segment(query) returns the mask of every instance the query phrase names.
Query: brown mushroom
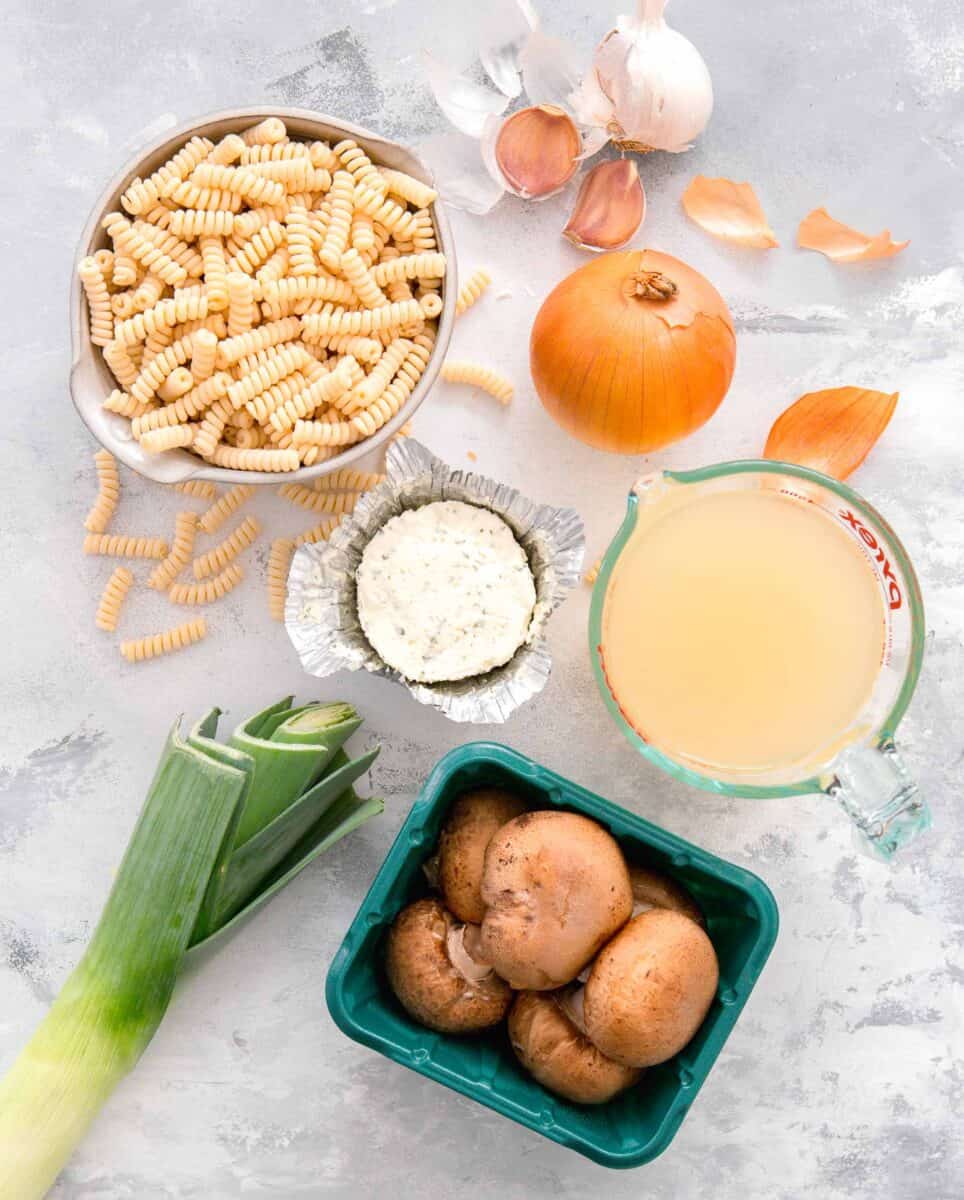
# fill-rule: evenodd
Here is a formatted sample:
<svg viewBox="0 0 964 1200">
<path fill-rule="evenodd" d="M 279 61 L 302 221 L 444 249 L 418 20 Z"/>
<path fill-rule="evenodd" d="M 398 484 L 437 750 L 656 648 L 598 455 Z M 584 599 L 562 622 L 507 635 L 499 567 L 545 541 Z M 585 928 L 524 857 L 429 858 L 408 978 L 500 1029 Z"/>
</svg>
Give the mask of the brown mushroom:
<svg viewBox="0 0 964 1200">
<path fill-rule="evenodd" d="M 481 894 L 487 909 L 480 929 L 483 955 L 515 989 L 552 990 L 570 982 L 632 914 L 632 893 L 626 864 L 615 840 L 596 821 L 558 809 L 525 813 L 497 830 L 486 849 Z"/>
<path fill-rule="evenodd" d="M 543 1087 L 575 1103 L 588 1104 L 604 1103 L 636 1082 L 640 1074 L 639 1070 L 621 1065 L 606 1057 L 583 1033 L 565 1009 L 565 1000 L 561 993 L 525 991 L 517 995 L 509 1014 L 508 1030 L 513 1049 L 519 1061 Z"/>
<path fill-rule="evenodd" d="M 486 848 L 495 832 L 502 826 L 525 811 L 526 805 L 518 796 L 499 788 L 480 788 L 463 794 L 457 799 L 450 812 L 440 835 L 438 851 L 438 883 L 447 906 L 454 915 L 463 921 L 480 924 L 485 914 L 481 893 L 481 882 Z"/>
<path fill-rule="evenodd" d="M 586 1034 L 607 1057 L 629 1067 L 651 1067 L 672 1057 L 692 1039 L 707 1014 L 718 985 L 719 972 L 715 949 L 703 929 L 687 916 L 671 910 L 654 908 L 634 918 L 599 953 L 584 987 L 583 1006 Z"/>
<path fill-rule="evenodd" d="M 629 871 L 634 901 L 633 917 L 653 908 L 670 909 L 680 912 L 701 925 L 705 924 L 702 912 L 690 893 L 674 879 L 650 868 L 631 865 Z"/>
<path fill-rule="evenodd" d="M 511 988 L 480 958 L 477 927 L 459 923 L 437 899 L 422 899 L 408 906 L 398 915 L 388 935 L 386 966 L 391 987 L 407 1012 L 422 1025 L 437 1031 L 456 1034 L 475 1032 L 498 1024 L 506 1014 L 512 998 Z"/>
</svg>

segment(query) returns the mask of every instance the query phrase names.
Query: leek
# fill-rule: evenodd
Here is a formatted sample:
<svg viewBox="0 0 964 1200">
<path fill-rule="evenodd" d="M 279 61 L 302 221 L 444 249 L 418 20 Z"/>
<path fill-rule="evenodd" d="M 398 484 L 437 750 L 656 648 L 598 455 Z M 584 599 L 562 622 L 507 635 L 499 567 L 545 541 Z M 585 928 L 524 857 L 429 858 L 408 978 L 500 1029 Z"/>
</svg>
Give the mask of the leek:
<svg viewBox="0 0 964 1200">
<path fill-rule="evenodd" d="M 43 1197 L 117 1084 L 134 1067 L 164 1017 L 179 974 L 207 948 L 229 935 L 328 847 L 383 809 L 381 799 L 361 799 L 351 786 L 373 763 L 377 749 L 352 760 L 342 747 L 361 722 L 348 704 L 308 705 L 292 710 L 290 697 L 241 725 L 225 744 L 215 741 L 220 712 L 212 709 L 183 739 L 178 724 L 172 731 L 99 922 L 88 947 L 30 1042 L 0 1084 L 0 1196 L 26 1200 Z"/>
</svg>

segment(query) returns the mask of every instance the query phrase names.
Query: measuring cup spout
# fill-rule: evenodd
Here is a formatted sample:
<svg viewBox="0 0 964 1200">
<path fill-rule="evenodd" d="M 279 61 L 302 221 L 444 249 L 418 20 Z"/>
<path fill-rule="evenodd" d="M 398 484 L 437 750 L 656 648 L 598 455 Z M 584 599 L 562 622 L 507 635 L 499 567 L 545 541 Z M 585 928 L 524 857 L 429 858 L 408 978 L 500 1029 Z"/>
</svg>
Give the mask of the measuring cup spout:
<svg viewBox="0 0 964 1200">
<path fill-rule="evenodd" d="M 844 750 L 834 765 L 835 777 L 827 792 L 839 801 L 854 823 L 860 849 L 874 857 L 889 862 L 899 850 L 931 826 L 931 811 L 918 793 L 918 785 L 909 772 L 892 742 L 878 746 L 854 746 Z"/>
</svg>

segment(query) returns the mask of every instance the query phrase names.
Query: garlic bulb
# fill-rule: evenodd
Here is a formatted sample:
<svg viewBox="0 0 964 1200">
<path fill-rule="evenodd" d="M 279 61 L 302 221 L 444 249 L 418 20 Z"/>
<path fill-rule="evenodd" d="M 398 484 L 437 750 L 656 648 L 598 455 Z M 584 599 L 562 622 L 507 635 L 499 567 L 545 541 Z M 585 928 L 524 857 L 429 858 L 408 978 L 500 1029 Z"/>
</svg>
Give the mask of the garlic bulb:
<svg viewBox="0 0 964 1200">
<path fill-rule="evenodd" d="M 665 0 L 638 0 L 636 14 L 620 16 L 616 28 L 605 37 L 594 53 L 592 68 L 573 97 L 577 119 L 584 123 L 606 128 L 616 145 L 625 150 L 678 152 L 686 150 L 707 124 L 713 108 L 712 84 L 705 62 L 694 46 L 682 35 L 668 27 L 663 17 Z"/>
</svg>

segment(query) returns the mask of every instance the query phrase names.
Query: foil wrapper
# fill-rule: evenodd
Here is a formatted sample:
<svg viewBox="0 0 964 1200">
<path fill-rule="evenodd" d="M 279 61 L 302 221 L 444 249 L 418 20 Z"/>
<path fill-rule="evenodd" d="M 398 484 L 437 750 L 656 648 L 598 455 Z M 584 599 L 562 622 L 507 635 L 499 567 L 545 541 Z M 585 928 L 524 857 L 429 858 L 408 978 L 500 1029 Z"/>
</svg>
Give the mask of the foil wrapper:
<svg viewBox="0 0 964 1200">
<path fill-rule="evenodd" d="M 451 468 L 412 438 L 399 438 L 387 450 L 385 482 L 361 497 L 352 515 L 335 530 L 328 541 L 299 547 L 290 569 L 285 617 L 286 628 L 307 673 L 323 678 L 341 670 L 365 670 L 403 685 L 419 703 L 433 706 L 456 722 L 501 723 L 544 688 L 551 672 L 551 655 L 544 636 L 547 620 L 580 578 L 585 545 L 582 519 L 575 510 L 536 504 L 514 489 L 480 475 Z M 448 683 L 421 684 L 410 681 L 385 663 L 368 642 L 358 617 L 355 573 L 367 543 L 390 518 L 404 511 L 442 500 L 461 501 L 489 509 L 505 520 L 526 552 L 534 578 L 537 599 L 527 639 L 508 663 L 480 676 Z"/>
</svg>

